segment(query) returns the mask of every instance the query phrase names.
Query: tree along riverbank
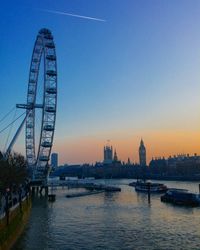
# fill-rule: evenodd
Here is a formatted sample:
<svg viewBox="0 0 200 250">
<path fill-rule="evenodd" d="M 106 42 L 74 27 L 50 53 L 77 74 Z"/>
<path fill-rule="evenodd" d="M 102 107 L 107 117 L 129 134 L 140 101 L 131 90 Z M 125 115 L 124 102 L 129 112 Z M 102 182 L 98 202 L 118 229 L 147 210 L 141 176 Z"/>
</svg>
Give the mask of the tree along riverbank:
<svg viewBox="0 0 200 250">
<path fill-rule="evenodd" d="M 15 153 L 6 156 L 0 153 L 0 250 L 6 250 L 11 248 L 18 238 L 23 231 L 25 225 L 28 218 L 31 206 L 30 192 L 30 188 L 28 180 L 28 175 L 27 171 L 26 162 L 23 156 L 19 154 Z"/>
</svg>

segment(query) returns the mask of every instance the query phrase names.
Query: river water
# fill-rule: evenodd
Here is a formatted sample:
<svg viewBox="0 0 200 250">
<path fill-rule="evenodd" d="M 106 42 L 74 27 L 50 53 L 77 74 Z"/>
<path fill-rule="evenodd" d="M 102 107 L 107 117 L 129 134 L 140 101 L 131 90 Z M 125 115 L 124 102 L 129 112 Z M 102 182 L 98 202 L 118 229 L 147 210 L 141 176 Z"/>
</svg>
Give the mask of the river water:
<svg viewBox="0 0 200 250">
<path fill-rule="evenodd" d="M 200 208 L 190 208 L 177 206 L 160 202 L 160 195 L 157 194 L 151 195 L 151 202 L 149 205 L 147 195 L 143 193 L 136 193 L 133 187 L 125 185 L 134 180 L 101 180 L 103 183 L 120 186 L 123 191 L 112 193 L 102 193 L 83 197 L 67 198 L 64 196 L 68 193 L 80 191 L 76 189 L 58 188 L 54 191 L 56 194 L 56 201 L 53 203 L 48 202 L 45 197 L 36 196 L 33 200 L 32 209 L 29 221 L 23 234 L 14 248 L 16 250 L 42 250 L 46 249 L 59 250 L 90 250 L 143 249 L 200 249 Z M 194 192 L 198 192 L 198 183 L 186 182 L 182 182 L 160 181 L 169 187 L 184 188 Z"/>
</svg>

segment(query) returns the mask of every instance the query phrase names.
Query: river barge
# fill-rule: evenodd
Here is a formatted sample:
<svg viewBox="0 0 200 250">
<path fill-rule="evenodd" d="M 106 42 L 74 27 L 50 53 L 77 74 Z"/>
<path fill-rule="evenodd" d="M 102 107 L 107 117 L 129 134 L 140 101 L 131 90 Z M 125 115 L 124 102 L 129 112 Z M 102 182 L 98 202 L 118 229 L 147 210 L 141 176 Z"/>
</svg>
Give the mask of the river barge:
<svg viewBox="0 0 200 250">
<path fill-rule="evenodd" d="M 169 189 L 162 197 L 161 195 L 161 200 L 162 202 L 166 202 L 171 203 L 176 205 L 191 206 L 200 206 L 200 195 L 198 194 L 192 193 L 187 190 L 183 189 Z"/>
</svg>

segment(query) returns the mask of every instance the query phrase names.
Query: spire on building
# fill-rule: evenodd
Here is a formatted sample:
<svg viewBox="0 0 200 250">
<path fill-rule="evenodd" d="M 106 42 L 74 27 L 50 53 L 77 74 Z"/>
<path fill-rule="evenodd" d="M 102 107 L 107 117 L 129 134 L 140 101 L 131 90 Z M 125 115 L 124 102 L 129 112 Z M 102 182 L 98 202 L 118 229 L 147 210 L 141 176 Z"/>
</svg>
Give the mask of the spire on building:
<svg viewBox="0 0 200 250">
<path fill-rule="evenodd" d="M 139 156 L 140 166 L 146 166 L 146 149 L 144 145 L 143 139 L 141 138 L 139 149 Z"/>
<path fill-rule="evenodd" d="M 116 162 L 118 161 L 118 157 L 116 151 L 116 150 L 115 148 L 113 161 Z"/>
</svg>

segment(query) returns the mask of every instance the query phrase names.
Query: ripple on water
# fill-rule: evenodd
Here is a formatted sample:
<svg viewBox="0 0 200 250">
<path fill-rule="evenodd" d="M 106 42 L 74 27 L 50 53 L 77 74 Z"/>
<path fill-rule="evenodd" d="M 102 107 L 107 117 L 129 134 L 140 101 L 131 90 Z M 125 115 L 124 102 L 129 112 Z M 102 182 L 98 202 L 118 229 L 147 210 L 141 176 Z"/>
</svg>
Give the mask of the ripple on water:
<svg viewBox="0 0 200 250">
<path fill-rule="evenodd" d="M 161 203 L 159 195 L 152 195 L 150 206 L 146 194 L 137 194 L 132 187 L 121 185 L 122 192 L 110 194 L 99 194 L 91 196 L 68 199 L 65 196 L 67 192 L 71 192 L 73 190 L 59 189 L 55 190 L 57 198 L 55 203 L 49 203 L 45 198 L 37 197 L 34 200 L 30 218 L 26 230 L 14 249 L 26 250 L 45 249 L 70 250 L 90 250 L 97 249 L 102 250 L 131 249 L 200 249 L 200 208 L 191 208 L 177 207 L 169 204 Z M 191 183 L 167 182 L 170 187 L 186 188 L 197 191 L 197 184 Z M 128 180 L 112 180 L 110 184 L 126 184 Z"/>
</svg>

